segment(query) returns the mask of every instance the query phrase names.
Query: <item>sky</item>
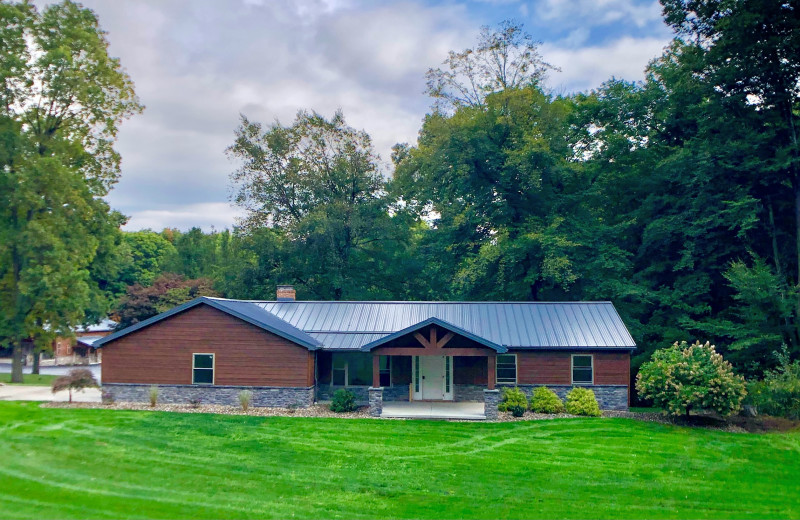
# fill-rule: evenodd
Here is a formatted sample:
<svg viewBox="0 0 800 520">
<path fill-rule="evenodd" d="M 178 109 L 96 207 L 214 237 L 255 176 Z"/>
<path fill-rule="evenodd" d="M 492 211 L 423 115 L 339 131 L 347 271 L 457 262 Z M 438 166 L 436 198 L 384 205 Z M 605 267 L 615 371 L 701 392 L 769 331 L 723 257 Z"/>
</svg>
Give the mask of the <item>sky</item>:
<svg viewBox="0 0 800 520">
<path fill-rule="evenodd" d="M 547 87 L 558 94 L 593 89 L 612 77 L 641 81 L 646 64 L 660 53 L 672 36 L 663 22 L 657 0 L 483 0 L 479 1 L 253 0 L 82 0 L 97 13 L 110 43 L 109 53 L 120 58 L 146 110 L 123 123 L 117 147 L 122 156 L 122 178 L 107 199 L 113 207 L 130 217 L 125 230 L 201 227 L 205 230 L 231 228 L 241 212 L 229 203 L 231 188 L 229 176 L 236 166 L 225 154 L 242 114 L 257 122 L 290 124 L 299 109 L 315 110 L 329 117 L 340 108 L 351 126 L 368 131 L 381 158 L 388 164 L 392 145 L 399 142 L 414 143 L 423 118 L 431 103 L 424 93 L 426 69 L 440 65 L 449 51 L 473 47 L 481 26 L 512 19 L 524 24 L 524 29 L 540 42 L 544 59 L 562 70 L 548 75 Z"/>
</svg>

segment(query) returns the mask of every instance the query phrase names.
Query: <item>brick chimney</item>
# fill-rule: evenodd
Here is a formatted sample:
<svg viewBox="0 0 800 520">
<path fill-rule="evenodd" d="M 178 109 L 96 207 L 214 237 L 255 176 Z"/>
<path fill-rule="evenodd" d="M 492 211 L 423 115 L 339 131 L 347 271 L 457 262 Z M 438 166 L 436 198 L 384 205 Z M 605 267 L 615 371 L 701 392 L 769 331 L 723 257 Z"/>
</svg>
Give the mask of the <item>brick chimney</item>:
<svg viewBox="0 0 800 520">
<path fill-rule="evenodd" d="M 277 301 L 295 301 L 296 297 L 296 293 L 294 287 L 291 285 L 277 285 Z"/>
</svg>

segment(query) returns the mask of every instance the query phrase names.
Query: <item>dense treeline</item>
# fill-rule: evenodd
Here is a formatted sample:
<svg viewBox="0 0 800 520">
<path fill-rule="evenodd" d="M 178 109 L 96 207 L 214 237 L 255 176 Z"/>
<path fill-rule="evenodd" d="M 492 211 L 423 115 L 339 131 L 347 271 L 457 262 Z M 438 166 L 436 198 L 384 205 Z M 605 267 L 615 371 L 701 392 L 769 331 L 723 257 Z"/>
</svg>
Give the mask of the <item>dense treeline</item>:
<svg viewBox="0 0 800 520">
<path fill-rule="evenodd" d="M 609 81 L 594 92 L 565 96 L 549 94 L 542 77 L 549 67 L 517 25 L 506 23 L 494 32 L 485 30 L 477 48 L 451 55 L 444 68 L 427 74 L 435 108 L 425 117 L 416 146 L 395 146 L 391 178 L 382 175 L 368 136 L 347 126 L 341 113 L 328 120 L 318 114 L 301 112 L 291 125 L 263 127 L 244 118 L 229 152 L 241 167 L 233 175 L 237 203 L 247 209 L 247 217 L 233 233 L 167 232 L 147 235 L 164 243 L 160 269 L 193 278 L 211 278 L 215 291 L 232 298 L 273 298 L 276 283 L 294 283 L 302 299 L 613 300 L 637 339 L 636 367 L 655 349 L 679 340 L 712 340 L 742 372 L 756 376 L 776 362 L 772 353 L 785 343 L 796 356 L 798 350 L 800 183 L 797 140 L 800 27 L 797 10 L 790 4 L 763 0 L 731 2 L 664 1 L 666 20 L 676 31 L 675 41 L 647 68 L 645 82 Z M 493 68 L 500 61 L 517 68 L 514 72 Z"/>
<path fill-rule="evenodd" d="M 590 93 L 555 95 L 546 88 L 547 64 L 519 25 L 504 22 L 497 30 L 484 30 L 475 48 L 451 53 L 441 68 L 426 74 L 433 107 L 423 122 L 416 145 L 397 144 L 386 172 L 367 134 L 348 126 L 341 112 L 330 118 L 302 110 L 291 124 L 264 126 L 243 117 L 228 152 L 237 169 L 231 176 L 235 201 L 247 214 L 232 232 L 176 231 L 122 233 L 111 261 L 90 272 L 125 323 L 132 323 L 187 298 L 210 293 L 236 298 L 273 298 L 276 284 L 291 283 L 303 299 L 494 300 L 613 300 L 640 346 L 633 361 L 636 368 L 656 349 L 680 340 L 712 340 L 741 373 L 757 377 L 777 362 L 773 355 L 784 343 L 793 357 L 800 353 L 800 151 L 797 138 L 800 61 L 800 15 L 794 4 L 768 0 L 662 0 L 666 21 L 675 31 L 675 40 L 647 68 L 644 82 L 611 80 Z"/>
</svg>

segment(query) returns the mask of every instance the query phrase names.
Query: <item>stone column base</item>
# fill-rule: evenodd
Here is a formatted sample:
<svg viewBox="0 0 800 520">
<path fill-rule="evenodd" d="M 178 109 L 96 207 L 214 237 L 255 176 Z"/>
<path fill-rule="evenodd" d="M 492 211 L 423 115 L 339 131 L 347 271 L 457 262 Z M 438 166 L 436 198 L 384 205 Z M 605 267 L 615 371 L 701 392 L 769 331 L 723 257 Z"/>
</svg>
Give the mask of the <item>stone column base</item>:
<svg viewBox="0 0 800 520">
<path fill-rule="evenodd" d="M 380 417 L 382 413 L 383 394 L 384 388 L 380 387 L 375 388 L 371 386 L 368 390 L 369 398 L 369 415 L 373 417 Z"/>
<path fill-rule="evenodd" d="M 487 420 L 497 420 L 499 416 L 498 404 L 500 403 L 500 390 L 496 389 L 490 390 L 485 388 L 484 393 L 484 413 Z"/>
</svg>

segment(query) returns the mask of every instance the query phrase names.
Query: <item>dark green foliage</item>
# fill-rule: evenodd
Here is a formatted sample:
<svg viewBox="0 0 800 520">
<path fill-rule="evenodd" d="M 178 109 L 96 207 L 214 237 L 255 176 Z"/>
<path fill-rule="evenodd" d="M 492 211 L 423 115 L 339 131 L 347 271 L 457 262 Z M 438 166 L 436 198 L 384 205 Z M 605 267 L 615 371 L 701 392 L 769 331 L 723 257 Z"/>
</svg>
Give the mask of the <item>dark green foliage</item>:
<svg viewBox="0 0 800 520">
<path fill-rule="evenodd" d="M 601 412 L 594 393 L 591 389 L 579 387 L 575 387 L 567 393 L 565 407 L 566 412 L 573 415 L 577 415 L 595 417 L 601 416 Z"/>
<path fill-rule="evenodd" d="M 530 407 L 532 412 L 551 414 L 563 413 L 565 409 L 564 404 L 555 392 L 546 387 L 542 386 L 534 389 L 531 399 Z"/>
<path fill-rule="evenodd" d="M 355 411 L 357 408 L 355 399 L 355 395 L 352 391 L 345 389 L 339 389 L 334 394 L 330 406 L 331 411 L 338 413 L 345 413 Z"/>
<path fill-rule="evenodd" d="M 785 417 L 791 419 L 800 419 L 800 361 L 796 360 L 791 362 L 785 348 L 777 354 L 779 363 L 776 368 L 767 372 L 762 380 L 748 383 L 746 402 L 756 407 L 758 413 L 762 414 Z"/>
<path fill-rule="evenodd" d="M 502 389 L 501 401 L 498 405 L 498 410 L 503 411 L 510 411 L 514 407 L 521 407 L 524 412 L 528 407 L 528 401 L 524 392 L 520 389 L 516 387 L 507 387 Z"/>
<path fill-rule="evenodd" d="M 525 407 L 520 404 L 513 404 L 508 407 L 508 411 L 512 414 L 513 417 L 522 417 L 526 411 L 526 407 Z"/>
</svg>

